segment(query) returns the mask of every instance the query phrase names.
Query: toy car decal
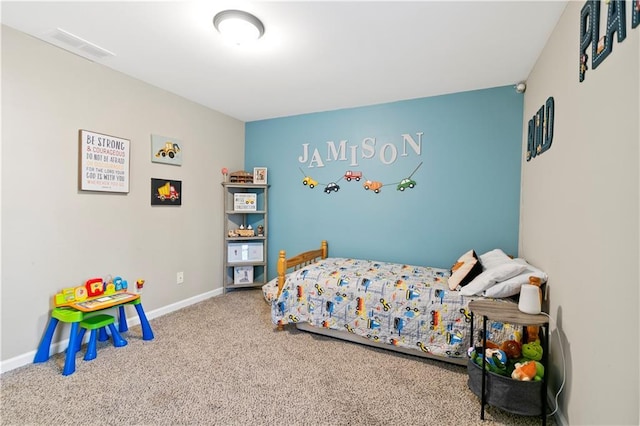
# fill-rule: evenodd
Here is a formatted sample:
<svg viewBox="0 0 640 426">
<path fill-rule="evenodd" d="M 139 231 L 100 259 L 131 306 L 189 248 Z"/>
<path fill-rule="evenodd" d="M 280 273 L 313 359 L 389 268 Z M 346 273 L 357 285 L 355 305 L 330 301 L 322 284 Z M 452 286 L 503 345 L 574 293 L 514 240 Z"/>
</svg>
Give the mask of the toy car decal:
<svg viewBox="0 0 640 426">
<path fill-rule="evenodd" d="M 359 182 L 362 177 L 362 172 L 358 171 L 353 171 L 349 170 L 345 172 L 344 177 L 347 181 L 352 181 L 350 180 L 354 179 Z"/>
<path fill-rule="evenodd" d="M 413 178 L 413 176 L 423 163 L 421 161 L 416 168 L 410 174 L 399 181 L 394 183 L 385 183 L 381 181 L 372 179 L 369 177 L 365 177 L 363 171 L 351 170 L 345 171 L 338 179 L 325 184 L 326 183 L 320 183 L 307 174 L 299 166 L 299 169 L 303 176 L 302 184 L 311 188 L 313 188 L 319 185 L 323 185 L 324 187 L 323 191 L 328 194 L 339 191 L 340 187 L 337 183 L 344 178 L 348 182 L 354 180 L 358 182 L 364 179 L 363 188 L 366 190 L 379 194 L 383 186 L 388 186 L 395 185 L 398 191 L 404 192 L 407 189 L 412 189 L 417 186 L 417 182 Z"/>
<path fill-rule="evenodd" d="M 327 184 L 324 189 L 324 192 L 328 194 L 332 192 L 338 192 L 340 188 L 335 182 L 330 182 L 332 183 Z"/>
<path fill-rule="evenodd" d="M 397 189 L 398 190 L 403 191 L 408 188 L 413 188 L 416 186 L 416 182 L 410 179 L 404 179 L 398 184 Z"/>
<path fill-rule="evenodd" d="M 314 187 L 318 185 L 318 182 L 308 176 L 307 176 L 302 180 L 303 185 L 309 186 L 309 188 L 313 189 Z"/>
<path fill-rule="evenodd" d="M 367 180 L 363 185 L 364 189 L 367 190 L 371 190 L 375 193 L 380 193 L 380 189 L 381 189 L 383 185 L 381 182 L 377 181 L 373 181 Z"/>
</svg>

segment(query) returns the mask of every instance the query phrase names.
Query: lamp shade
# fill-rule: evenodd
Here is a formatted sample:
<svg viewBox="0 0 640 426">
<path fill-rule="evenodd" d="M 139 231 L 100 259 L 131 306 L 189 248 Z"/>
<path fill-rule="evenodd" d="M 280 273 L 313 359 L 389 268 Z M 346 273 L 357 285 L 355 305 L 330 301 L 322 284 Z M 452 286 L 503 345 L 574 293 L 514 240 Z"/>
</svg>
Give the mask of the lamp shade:
<svg viewBox="0 0 640 426">
<path fill-rule="evenodd" d="M 540 314 L 541 310 L 540 294 L 540 290 L 537 286 L 529 284 L 525 284 L 521 286 L 520 294 L 519 303 L 518 307 L 520 311 L 529 314 Z"/>
</svg>

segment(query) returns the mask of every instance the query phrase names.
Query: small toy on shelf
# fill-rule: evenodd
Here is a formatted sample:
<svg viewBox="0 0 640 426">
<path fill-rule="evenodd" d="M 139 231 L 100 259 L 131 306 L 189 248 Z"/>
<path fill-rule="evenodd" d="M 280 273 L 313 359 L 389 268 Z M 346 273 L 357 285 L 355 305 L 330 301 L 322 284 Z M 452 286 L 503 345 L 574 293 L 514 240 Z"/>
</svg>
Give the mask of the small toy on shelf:
<svg viewBox="0 0 640 426">
<path fill-rule="evenodd" d="M 258 235 L 259 236 L 264 236 L 264 226 L 262 225 L 258 225 L 257 229 Z"/>
<path fill-rule="evenodd" d="M 221 172 L 223 176 L 223 181 L 226 182 L 227 180 L 228 173 L 228 169 L 225 167 L 224 166 L 221 170 Z"/>
<path fill-rule="evenodd" d="M 128 283 L 127 281 L 122 279 L 122 278 L 118 276 L 113 279 L 113 282 L 115 286 L 115 292 L 125 290 L 129 289 L 128 288 Z"/>
<path fill-rule="evenodd" d="M 238 171 L 230 173 L 229 178 L 231 183 L 253 183 L 253 174 L 249 172 L 243 171 Z"/>
<path fill-rule="evenodd" d="M 251 225 L 248 225 L 245 229 L 244 225 L 240 225 L 240 227 L 233 232 L 238 236 L 243 237 L 251 237 L 255 236 L 255 233 Z"/>
</svg>

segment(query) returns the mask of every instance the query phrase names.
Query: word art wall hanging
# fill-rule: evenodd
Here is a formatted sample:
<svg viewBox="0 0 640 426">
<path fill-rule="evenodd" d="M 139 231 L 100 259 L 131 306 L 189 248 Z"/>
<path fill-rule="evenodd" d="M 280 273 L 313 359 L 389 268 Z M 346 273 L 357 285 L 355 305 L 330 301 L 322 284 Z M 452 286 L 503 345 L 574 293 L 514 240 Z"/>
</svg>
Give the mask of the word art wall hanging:
<svg viewBox="0 0 640 426">
<path fill-rule="evenodd" d="M 129 158 L 130 140 L 84 130 L 79 130 L 80 148 L 80 159 L 79 184 L 80 190 L 125 193 L 129 193 Z"/>
<path fill-rule="evenodd" d="M 549 97 L 546 102 L 530 120 L 528 124 L 526 161 L 529 161 L 548 150 L 551 146 L 553 138 L 554 122 L 554 106 L 555 102 L 553 97 Z"/>
<path fill-rule="evenodd" d="M 588 68 L 589 56 L 586 51 L 591 44 L 591 68 L 595 70 L 609 55 L 613 49 L 613 37 L 617 32 L 617 43 L 622 42 L 626 37 L 626 2 L 622 0 L 612 0 L 603 2 L 607 5 L 606 23 L 604 31 L 604 35 L 600 36 L 601 12 L 601 0 L 588 0 L 581 9 L 580 24 L 580 52 L 579 81 L 584 81 L 586 72 Z M 637 28 L 640 22 L 640 0 L 632 0 L 631 28 Z"/>
</svg>

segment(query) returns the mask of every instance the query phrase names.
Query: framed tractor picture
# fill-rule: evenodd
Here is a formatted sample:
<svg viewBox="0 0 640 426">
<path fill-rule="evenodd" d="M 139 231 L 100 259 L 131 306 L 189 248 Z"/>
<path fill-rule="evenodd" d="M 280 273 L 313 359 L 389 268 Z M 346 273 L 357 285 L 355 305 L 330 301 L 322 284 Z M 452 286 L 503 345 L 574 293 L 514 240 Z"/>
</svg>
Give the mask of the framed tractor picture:
<svg viewBox="0 0 640 426">
<path fill-rule="evenodd" d="M 151 135 L 151 161 L 157 163 L 161 163 L 180 166 L 182 163 L 182 144 L 178 139 L 157 135 Z"/>
</svg>

